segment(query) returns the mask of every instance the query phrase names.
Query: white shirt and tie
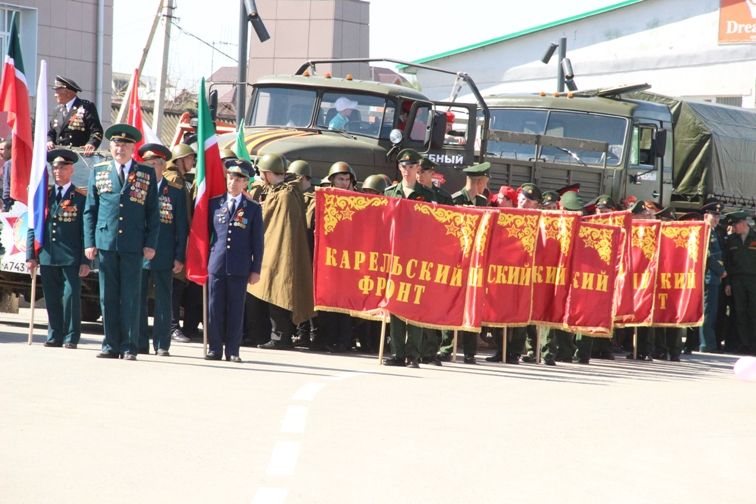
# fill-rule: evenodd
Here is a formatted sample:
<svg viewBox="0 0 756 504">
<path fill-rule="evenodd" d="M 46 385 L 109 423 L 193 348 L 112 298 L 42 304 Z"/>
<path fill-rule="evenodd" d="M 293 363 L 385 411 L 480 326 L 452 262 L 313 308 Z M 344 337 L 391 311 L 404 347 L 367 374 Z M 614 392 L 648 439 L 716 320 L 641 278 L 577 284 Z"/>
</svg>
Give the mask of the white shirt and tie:
<svg viewBox="0 0 756 504">
<path fill-rule="evenodd" d="M 242 194 L 240 194 L 235 197 L 228 194 L 227 207 L 231 215 L 233 216 L 237 208 L 239 208 L 241 201 Z"/>
<path fill-rule="evenodd" d="M 120 180 L 122 185 L 123 185 L 126 180 L 128 180 L 128 175 L 131 168 L 132 160 L 130 160 L 125 164 L 119 165 L 118 170 L 118 176 Z"/>
<path fill-rule="evenodd" d="M 64 195 L 66 194 L 68 190 L 71 185 L 71 181 L 63 186 L 55 185 L 55 200 L 57 204 L 60 204 Z"/>
</svg>

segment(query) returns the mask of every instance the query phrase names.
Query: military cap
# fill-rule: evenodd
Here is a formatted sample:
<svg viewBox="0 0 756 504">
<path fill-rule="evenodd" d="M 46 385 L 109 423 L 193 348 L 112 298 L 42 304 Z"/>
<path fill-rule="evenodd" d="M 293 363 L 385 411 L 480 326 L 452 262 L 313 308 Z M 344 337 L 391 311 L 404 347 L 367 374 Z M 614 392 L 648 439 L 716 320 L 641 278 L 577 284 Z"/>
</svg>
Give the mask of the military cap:
<svg viewBox="0 0 756 504">
<path fill-rule="evenodd" d="M 729 226 L 730 225 L 735 224 L 748 218 L 747 212 L 743 211 L 735 211 L 737 212 L 732 212 L 725 214 L 725 218 Z"/>
<path fill-rule="evenodd" d="M 53 89 L 65 88 L 73 91 L 77 93 L 82 91 L 81 87 L 74 81 L 72 79 L 63 77 L 59 75 L 56 75 L 53 87 Z"/>
<path fill-rule="evenodd" d="M 312 171 L 310 165 L 307 161 L 303 160 L 295 160 L 288 166 L 287 172 L 297 175 L 301 177 L 305 177 L 311 179 L 312 175 Z"/>
<path fill-rule="evenodd" d="M 281 155 L 276 153 L 268 153 L 258 158 L 256 165 L 260 172 L 270 172 L 281 175 L 286 173 L 287 160 Z"/>
<path fill-rule="evenodd" d="M 631 213 L 636 214 L 643 214 L 645 210 L 655 214 L 660 211 L 660 207 L 657 204 L 650 200 L 638 200 L 630 207 Z"/>
<path fill-rule="evenodd" d="M 171 150 L 171 159 L 174 161 L 190 155 L 196 155 L 195 151 L 188 145 L 183 143 L 181 143 L 174 146 Z"/>
<path fill-rule="evenodd" d="M 541 190 L 534 184 L 530 183 L 522 184 L 519 190 L 527 199 L 531 200 L 540 201 L 542 196 Z"/>
<path fill-rule="evenodd" d="M 677 217 L 674 211 L 671 207 L 667 207 L 659 211 L 654 214 L 655 217 L 661 220 L 677 220 Z"/>
<path fill-rule="evenodd" d="M 385 190 L 390 184 L 390 180 L 386 175 L 382 174 L 373 174 L 366 178 L 362 185 L 362 190 L 366 192 L 371 191 L 375 192 L 375 194 L 383 194 Z"/>
<path fill-rule="evenodd" d="M 420 163 L 421 171 L 434 170 L 436 169 L 438 165 L 433 161 L 427 157 L 423 156 L 422 158 L 421 156 Z"/>
<path fill-rule="evenodd" d="M 484 162 L 478 164 L 472 165 L 462 170 L 466 176 L 472 177 L 481 176 L 488 176 L 491 166 L 490 162 Z"/>
<path fill-rule="evenodd" d="M 72 151 L 68 149 L 58 148 L 48 151 L 47 156 L 47 161 L 53 165 L 60 163 L 67 164 L 74 164 L 78 158 L 77 154 Z"/>
<path fill-rule="evenodd" d="M 614 210 L 616 210 L 617 206 L 613 199 L 610 195 L 605 194 L 597 197 L 595 205 L 598 208 L 606 209 L 607 208 Z"/>
<path fill-rule="evenodd" d="M 355 173 L 349 164 L 343 161 L 338 161 L 333 163 L 329 169 L 327 177 L 330 180 L 332 176 L 337 174 L 344 173 L 349 174 L 352 180 L 356 181 L 356 175 Z"/>
<path fill-rule="evenodd" d="M 171 159 L 171 151 L 166 147 L 161 144 L 153 143 L 148 143 L 141 146 L 138 151 L 139 156 L 140 156 L 145 160 L 158 158 L 167 161 Z"/>
<path fill-rule="evenodd" d="M 698 221 L 703 220 L 703 216 L 701 213 L 697 212 L 690 212 L 680 215 L 677 220 L 680 221 Z"/>
<path fill-rule="evenodd" d="M 582 211 L 583 207 L 583 203 L 578 193 L 574 191 L 569 191 L 561 196 L 560 201 L 560 205 L 562 209 L 570 211 Z"/>
<path fill-rule="evenodd" d="M 702 206 L 701 211 L 703 213 L 709 213 L 718 214 L 722 212 L 723 206 L 719 201 L 712 199 Z"/>
<path fill-rule="evenodd" d="M 558 203 L 560 199 L 560 194 L 556 191 L 543 191 L 541 199 L 541 205 L 547 205 L 554 204 Z"/>
<path fill-rule="evenodd" d="M 226 174 L 232 174 L 247 178 L 250 178 L 251 174 L 253 170 L 251 163 L 245 160 L 236 158 L 228 158 L 224 163 L 226 170 Z"/>
<path fill-rule="evenodd" d="M 416 151 L 412 149 L 403 149 L 399 154 L 397 160 L 398 164 L 415 164 L 421 161 L 421 155 Z"/>
<path fill-rule="evenodd" d="M 233 150 L 229 148 L 226 148 L 221 150 L 220 155 L 222 160 L 224 160 L 234 158 L 239 158 Z"/>
<path fill-rule="evenodd" d="M 141 133 L 134 127 L 130 125 L 122 123 L 118 123 L 110 126 L 105 132 L 105 137 L 113 142 L 121 142 L 134 143 L 142 139 Z"/>
</svg>

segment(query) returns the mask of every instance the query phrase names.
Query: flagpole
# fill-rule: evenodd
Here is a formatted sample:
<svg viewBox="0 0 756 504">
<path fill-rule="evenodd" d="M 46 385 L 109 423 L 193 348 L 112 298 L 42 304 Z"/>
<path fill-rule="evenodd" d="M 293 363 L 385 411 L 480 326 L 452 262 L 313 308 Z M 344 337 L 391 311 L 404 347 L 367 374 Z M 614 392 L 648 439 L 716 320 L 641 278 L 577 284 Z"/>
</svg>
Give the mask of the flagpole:
<svg viewBox="0 0 756 504">
<path fill-rule="evenodd" d="M 30 313 L 30 320 L 28 332 L 28 345 L 32 345 L 33 339 L 34 317 L 35 310 L 36 292 L 36 282 L 37 278 L 36 271 L 36 265 L 30 269 L 30 273 L 32 277 L 31 289 L 30 302 L 30 306 L 31 310 Z"/>
<path fill-rule="evenodd" d="M 203 286 L 203 356 L 207 356 L 208 335 L 207 330 L 208 325 L 207 322 L 207 285 L 206 282 Z"/>
<path fill-rule="evenodd" d="M 379 347 L 378 360 L 378 364 L 381 365 L 383 361 L 383 357 L 385 348 L 385 340 L 386 326 L 386 322 L 384 317 L 382 317 L 381 322 L 381 327 Z"/>
<path fill-rule="evenodd" d="M 502 342 L 502 362 L 506 364 L 506 360 L 508 341 L 508 327 L 505 326 L 503 329 Z"/>
<path fill-rule="evenodd" d="M 454 330 L 453 336 L 452 349 L 451 362 L 455 362 L 456 361 L 456 357 L 458 340 L 458 331 Z"/>
</svg>

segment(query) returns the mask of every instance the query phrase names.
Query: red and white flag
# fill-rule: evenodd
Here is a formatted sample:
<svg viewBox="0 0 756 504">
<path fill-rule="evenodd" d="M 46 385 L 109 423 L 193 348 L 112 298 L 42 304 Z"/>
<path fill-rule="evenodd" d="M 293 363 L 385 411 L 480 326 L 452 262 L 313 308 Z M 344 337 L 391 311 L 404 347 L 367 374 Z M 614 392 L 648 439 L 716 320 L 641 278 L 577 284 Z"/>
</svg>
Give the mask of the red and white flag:
<svg viewBox="0 0 756 504">
<path fill-rule="evenodd" d="M 129 103 L 127 119 L 127 123 L 137 129 L 142 134 L 142 139 L 136 143 L 134 156 L 138 161 L 142 161 L 141 157 L 138 153 L 139 148 L 146 143 L 155 143 L 162 144 L 162 143 L 152 129 L 147 125 L 143 121 L 141 105 L 138 92 L 139 84 L 139 70 L 135 69 L 132 79 L 131 91 L 129 97 Z"/>
</svg>

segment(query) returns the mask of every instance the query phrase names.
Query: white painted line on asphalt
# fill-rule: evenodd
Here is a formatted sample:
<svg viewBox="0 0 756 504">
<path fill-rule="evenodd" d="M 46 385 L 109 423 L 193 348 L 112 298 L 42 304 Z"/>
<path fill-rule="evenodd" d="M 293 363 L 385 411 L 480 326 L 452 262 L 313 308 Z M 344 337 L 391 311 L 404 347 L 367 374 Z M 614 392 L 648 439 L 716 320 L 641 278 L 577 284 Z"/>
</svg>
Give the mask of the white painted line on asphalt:
<svg viewBox="0 0 756 504">
<path fill-rule="evenodd" d="M 306 406 L 294 405 L 290 405 L 287 409 L 282 422 L 281 428 L 281 432 L 287 434 L 300 434 L 304 433 L 308 410 Z"/>
<path fill-rule="evenodd" d="M 288 489 L 269 487 L 260 487 L 257 491 L 253 499 L 252 504 L 283 504 L 285 501 L 288 494 Z"/>
<path fill-rule="evenodd" d="M 325 377 L 324 379 L 332 381 L 338 381 L 346 379 L 365 374 L 366 373 L 358 372 L 344 372 L 334 376 Z"/>
<path fill-rule="evenodd" d="M 303 385 L 296 391 L 292 397 L 292 401 L 312 401 L 315 397 L 319 391 L 325 387 L 324 383 L 315 382 L 311 382 Z"/>
<path fill-rule="evenodd" d="M 274 447 L 266 472 L 270 476 L 289 476 L 294 473 L 298 459 L 300 448 L 300 443 L 293 441 L 278 441 Z"/>
</svg>

